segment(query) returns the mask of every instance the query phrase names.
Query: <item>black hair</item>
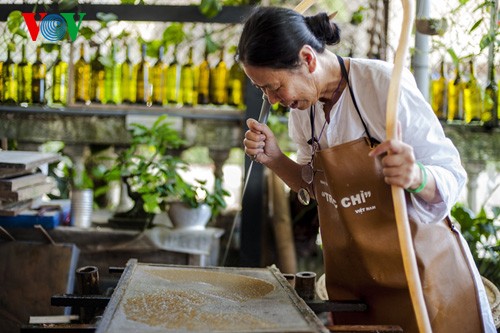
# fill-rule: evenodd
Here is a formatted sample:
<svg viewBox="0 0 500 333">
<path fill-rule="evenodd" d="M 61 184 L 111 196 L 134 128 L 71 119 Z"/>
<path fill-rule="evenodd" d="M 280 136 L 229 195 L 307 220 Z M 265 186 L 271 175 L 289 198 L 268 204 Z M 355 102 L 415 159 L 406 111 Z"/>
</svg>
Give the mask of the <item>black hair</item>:
<svg viewBox="0 0 500 333">
<path fill-rule="evenodd" d="M 334 45 L 340 41 L 340 29 L 335 23 L 331 22 L 327 14 L 323 12 L 313 16 L 306 17 L 290 9 L 278 7 L 256 7 L 252 13 L 245 22 L 238 46 L 236 58 L 241 63 L 253 66 L 266 67 L 278 69 L 294 68 L 299 66 L 299 51 L 306 43 L 319 53 L 323 53 L 326 45 Z"/>
</svg>

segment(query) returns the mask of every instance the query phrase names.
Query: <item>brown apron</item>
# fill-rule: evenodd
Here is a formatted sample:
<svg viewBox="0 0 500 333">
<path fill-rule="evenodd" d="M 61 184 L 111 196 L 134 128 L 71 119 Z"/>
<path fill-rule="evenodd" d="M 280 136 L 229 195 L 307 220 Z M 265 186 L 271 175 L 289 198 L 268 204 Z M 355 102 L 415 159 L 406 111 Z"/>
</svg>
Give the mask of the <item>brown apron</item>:
<svg viewBox="0 0 500 333">
<path fill-rule="evenodd" d="M 363 324 L 400 325 L 405 332 L 419 332 L 410 297 L 401 254 L 390 186 L 384 182 L 380 159 L 369 157 L 370 141 L 365 137 L 319 151 L 314 155 L 314 191 L 318 206 L 323 247 L 327 291 L 331 300 L 360 300 L 367 303 L 368 311 L 360 313 L 334 313 L 334 324 Z M 459 235 L 449 220 L 445 219 L 441 222 L 428 224 L 410 220 L 411 232 L 424 296 L 431 325 L 434 333 L 480 332 L 484 331 L 477 290 L 473 274 Z"/>
</svg>

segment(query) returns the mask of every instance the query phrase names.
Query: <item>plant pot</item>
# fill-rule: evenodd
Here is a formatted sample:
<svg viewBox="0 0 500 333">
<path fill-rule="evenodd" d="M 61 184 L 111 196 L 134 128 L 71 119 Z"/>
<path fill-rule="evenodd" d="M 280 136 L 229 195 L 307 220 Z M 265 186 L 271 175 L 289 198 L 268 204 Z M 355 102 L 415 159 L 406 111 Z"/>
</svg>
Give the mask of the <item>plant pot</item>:
<svg viewBox="0 0 500 333">
<path fill-rule="evenodd" d="M 175 229 L 200 230 L 205 229 L 206 225 L 210 219 L 211 215 L 211 210 L 209 206 L 205 204 L 201 204 L 196 208 L 192 208 L 181 202 L 174 202 L 170 204 L 167 213 Z"/>
<path fill-rule="evenodd" d="M 444 18 L 417 18 L 415 21 L 417 31 L 422 34 L 429 35 L 438 35 L 442 36 L 446 31 L 448 27 L 448 21 Z"/>
</svg>

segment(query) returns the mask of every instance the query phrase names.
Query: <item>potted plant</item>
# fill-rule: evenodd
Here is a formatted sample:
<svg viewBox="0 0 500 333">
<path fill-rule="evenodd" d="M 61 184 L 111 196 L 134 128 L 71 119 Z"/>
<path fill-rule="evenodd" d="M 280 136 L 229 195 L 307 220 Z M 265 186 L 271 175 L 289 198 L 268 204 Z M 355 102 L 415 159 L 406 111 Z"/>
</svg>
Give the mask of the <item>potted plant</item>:
<svg viewBox="0 0 500 333">
<path fill-rule="evenodd" d="M 493 216 L 489 216 L 483 207 L 477 215 L 461 204 L 456 204 L 451 211 L 452 217 L 459 223 L 461 232 L 469 246 L 473 257 L 480 274 L 492 282 L 497 286 L 500 286 L 500 241 L 499 237 L 500 229 L 500 207 L 493 207 Z"/>
<path fill-rule="evenodd" d="M 146 223 L 150 222 L 154 214 L 164 211 L 168 211 L 171 206 L 179 206 L 173 202 L 180 202 L 184 208 L 191 210 L 198 209 L 205 212 L 203 215 L 213 218 L 217 216 L 226 205 L 225 198 L 229 193 L 221 186 L 221 180 L 217 179 L 213 190 L 209 190 L 206 185 L 206 181 L 198 180 L 193 184 L 188 182 L 182 177 L 181 171 L 189 171 L 189 165 L 178 156 L 184 143 L 177 132 L 167 120 L 167 115 L 162 115 L 149 128 L 140 124 L 131 124 L 131 142 L 129 147 L 121 152 L 116 160 L 114 165 L 107 173 L 107 180 L 120 179 L 125 185 L 129 194 L 136 204 L 131 210 L 120 215 L 122 216 L 133 215 L 138 216 L 142 214 L 147 216 Z"/>
</svg>

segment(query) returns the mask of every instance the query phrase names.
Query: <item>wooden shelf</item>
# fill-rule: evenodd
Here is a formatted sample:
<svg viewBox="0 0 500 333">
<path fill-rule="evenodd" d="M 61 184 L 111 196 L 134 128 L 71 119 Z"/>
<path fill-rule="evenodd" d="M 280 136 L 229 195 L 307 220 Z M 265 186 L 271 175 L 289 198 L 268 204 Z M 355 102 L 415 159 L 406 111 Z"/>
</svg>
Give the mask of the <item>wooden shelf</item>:
<svg viewBox="0 0 500 333">
<path fill-rule="evenodd" d="M 245 5 L 241 6 L 224 6 L 220 12 L 214 17 L 209 19 L 200 12 L 199 7 L 195 5 L 183 6 L 157 5 L 134 5 L 122 4 L 116 5 L 83 3 L 74 8 L 66 10 L 59 10 L 62 12 L 73 12 L 77 10 L 82 13 L 87 13 L 83 20 L 97 20 L 97 13 L 112 13 L 116 15 L 118 21 L 145 21 L 168 22 L 185 22 L 235 24 L 241 23 L 244 19 L 252 11 L 252 6 Z M 36 4 L 0 4 L 0 21 L 5 21 L 10 13 L 15 10 L 23 12 L 32 12 Z M 59 12 L 56 5 L 50 5 L 51 12 Z M 43 5 L 38 5 L 38 12 L 46 11 Z"/>
<path fill-rule="evenodd" d="M 98 105 L 92 104 L 90 105 L 72 105 L 64 107 L 34 106 L 0 105 L 0 112 L 35 114 L 48 114 L 66 116 L 66 115 L 83 116 L 94 116 L 121 117 L 129 115 L 144 115 L 159 116 L 163 114 L 190 119 L 207 119 L 227 121 L 240 121 L 244 119 L 245 115 L 245 110 L 240 110 L 234 107 L 226 106 L 199 106 L 193 107 L 189 106 L 170 106 L 166 107 L 160 106 L 130 105 Z"/>
</svg>

